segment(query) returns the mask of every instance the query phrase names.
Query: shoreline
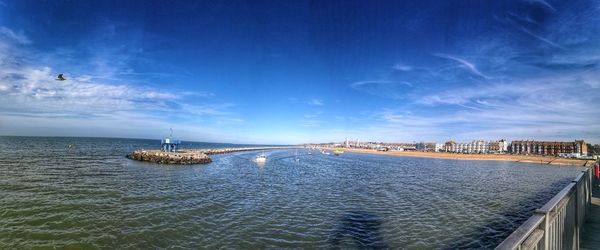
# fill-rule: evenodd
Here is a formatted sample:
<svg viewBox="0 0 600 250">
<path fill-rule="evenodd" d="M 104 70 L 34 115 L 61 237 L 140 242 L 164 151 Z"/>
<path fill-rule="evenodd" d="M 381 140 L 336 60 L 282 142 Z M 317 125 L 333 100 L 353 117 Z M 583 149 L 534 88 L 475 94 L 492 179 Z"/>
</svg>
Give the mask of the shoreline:
<svg viewBox="0 0 600 250">
<path fill-rule="evenodd" d="M 339 148 L 323 147 L 323 149 L 332 150 L 340 149 L 349 152 L 395 156 L 403 157 L 401 156 L 428 158 L 458 160 L 506 161 L 526 163 L 533 163 L 549 165 L 563 165 L 587 167 L 592 167 L 596 160 L 570 159 L 551 156 L 531 155 L 495 154 L 465 154 L 441 152 L 401 151 L 379 151 L 371 149 Z M 233 148 L 199 149 L 183 149 L 177 152 L 162 152 L 159 150 L 137 150 L 127 156 L 127 158 L 135 160 L 171 165 L 180 165 L 203 164 L 212 162 L 210 155 L 222 154 L 246 151 L 253 151 L 281 149 L 303 148 L 296 146 L 284 146 L 282 147 L 255 147 Z"/>
<path fill-rule="evenodd" d="M 345 151 L 350 152 L 385 155 L 398 156 L 405 156 L 427 158 L 447 159 L 458 160 L 476 160 L 499 161 L 507 161 L 527 163 L 535 163 L 551 165 L 562 165 L 587 166 L 592 166 L 595 161 L 594 160 L 572 159 L 550 156 L 530 155 L 495 154 L 465 154 L 441 152 L 402 151 L 380 151 L 368 149 L 344 148 L 339 148 Z M 329 150 L 334 150 L 338 148 L 326 148 Z"/>
</svg>

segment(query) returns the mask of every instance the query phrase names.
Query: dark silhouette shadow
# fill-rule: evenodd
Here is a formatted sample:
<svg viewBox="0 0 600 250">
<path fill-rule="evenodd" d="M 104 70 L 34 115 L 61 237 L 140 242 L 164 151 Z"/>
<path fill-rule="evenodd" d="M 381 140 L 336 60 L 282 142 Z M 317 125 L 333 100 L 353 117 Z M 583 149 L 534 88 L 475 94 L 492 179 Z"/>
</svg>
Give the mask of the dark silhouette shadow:
<svg viewBox="0 0 600 250">
<path fill-rule="evenodd" d="M 347 246 L 339 246 L 346 239 L 349 239 L 354 244 L 356 248 L 365 249 L 385 249 L 389 248 L 385 243 L 380 233 L 381 223 L 379 217 L 364 211 L 351 211 L 344 214 L 340 219 L 339 225 L 333 232 L 329 240 L 332 246 L 332 249 L 341 249 Z"/>
</svg>

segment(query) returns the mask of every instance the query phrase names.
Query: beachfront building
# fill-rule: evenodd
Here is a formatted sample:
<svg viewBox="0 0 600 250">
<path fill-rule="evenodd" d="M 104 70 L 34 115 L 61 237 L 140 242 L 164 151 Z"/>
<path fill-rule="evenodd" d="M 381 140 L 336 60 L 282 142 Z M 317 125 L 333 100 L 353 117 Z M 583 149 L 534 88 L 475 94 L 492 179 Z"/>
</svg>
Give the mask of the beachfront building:
<svg viewBox="0 0 600 250">
<path fill-rule="evenodd" d="M 436 147 L 437 143 L 433 142 L 419 142 L 415 144 L 415 149 L 419 151 L 438 152 L 439 152 L 437 148 Z M 439 144 L 441 145 L 443 144 Z M 440 146 L 442 147 L 444 146 Z"/>
<path fill-rule="evenodd" d="M 495 141 L 474 140 L 470 142 L 464 143 L 458 143 L 454 141 L 450 141 L 446 142 L 443 146 L 443 150 L 447 152 L 477 154 L 495 153 L 502 152 L 506 152 L 508 148 L 508 144 L 505 140 Z"/>
<path fill-rule="evenodd" d="M 355 139 L 357 140 L 353 141 L 347 138 L 346 137 L 343 143 L 339 143 L 338 142 L 339 146 L 347 148 L 364 148 L 365 146 L 365 144 L 361 144 L 359 140 L 360 139 Z"/>
<path fill-rule="evenodd" d="M 377 150 L 383 147 L 381 143 L 373 142 L 366 142 L 361 145 L 362 148 L 372 149 L 376 149 Z"/>
<path fill-rule="evenodd" d="M 505 139 L 501 139 L 499 142 L 499 152 L 505 153 L 503 152 L 508 152 L 508 148 L 510 143 L 506 140 Z"/>
<path fill-rule="evenodd" d="M 508 152 L 509 143 L 506 140 L 502 139 L 498 141 L 494 141 L 490 142 L 490 147 L 489 149 L 490 153 L 504 153 Z"/>
<path fill-rule="evenodd" d="M 514 154 L 529 154 L 548 155 L 568 157 L 576 157 L 587 156 L 588 152 L 588 145 L 582 140 L 576 140 L 573 142 L 561 142 L 525 140 L 519 140 L 517 141 L 512 141 L 510 148 L 510 152 Z"/>
<path fill-rule="evenodd" d="M 456 142 L 451 140 L 452 141 L 447 141 L 444 145 L 444 151 L 449 152 L 456 152 L 456 144 L 457 144 Z"/>
<path fill-rule="evenodd" d="M 440 152 L 444 151 L 444 144 L 440 143 L 435 143 L 435 146 L 434 151 L 436 152 Z"/>
<path fill-rule="evenodd" d="M 474 141 L 471 143 L 473 146 L 473 151 L 470 153 L 488 153 L 490 148 L 490 143 L 482 140 L 476 140 L 478 141 Z"/>
<path fill-rule="evenodd" d="M 590 154 L 588 154 L 592 156 L 596 156 L 600 155 L 600 144 L 594 144 L 593 146 L 589 146 L 588 144 L 588 149 L 590 152 Z"/>
</svg>

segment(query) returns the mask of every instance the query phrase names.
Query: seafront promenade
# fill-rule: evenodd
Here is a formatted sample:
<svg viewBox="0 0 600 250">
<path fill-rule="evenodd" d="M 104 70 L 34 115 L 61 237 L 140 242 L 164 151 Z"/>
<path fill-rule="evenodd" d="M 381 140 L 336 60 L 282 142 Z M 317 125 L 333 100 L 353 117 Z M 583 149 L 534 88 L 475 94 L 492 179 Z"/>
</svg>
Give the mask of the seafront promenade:
<svg viewBox="0 0 600 250">
<path fill-rule="evenodd" d="M 555 165 L 565 165 L 588 166 L 592 166 L 595 161 L 593 160 L 573 159 L 548 156 L 524 155 L 502 154 L 461 154 L 457 153 L 435 152 L 409 151 L 379 151 L 372 149 L 343 148 L 343 150 L 353 152 L 390 155 L 432 158 L 463 160 L 481 160 L 502 161 L 506 161 L 530 163 L 550 164 Z M 334 150 L 338 148 L 325 148 L 329 150 Z"/>
<path fill-rule="evenodd" d="M 370 149 L 342 148 L 346 151 L 361 153 L 389 155 L 396 156 L 404 156 L 445 159 L 462 160 L 477 160 L 500 161 L 505 161 L 559 165 L 592 166 L 595 160 L 574 159 L 548 156 L 526 155 L 500 154 L 464 154 L 440 152 L 404 151 L 381 151 Z M 174 152 L 166 152 L 158 150 L 137 150 L 127 155 L 127 158 L 135 160 L 151 162 L 162 164 L 174 164 L 178 165 L 199 164 L 211 163 L 210 155 L 247 151 L 251 151 L 298 148 L 302 146 L 277 146 L 275 147 L 255 147 L 233 148 L 195 149 L 185 149 Z M 340 148 L 321 147 L 322 149 L 329 150 L 335 150 Z"/>
</svg>

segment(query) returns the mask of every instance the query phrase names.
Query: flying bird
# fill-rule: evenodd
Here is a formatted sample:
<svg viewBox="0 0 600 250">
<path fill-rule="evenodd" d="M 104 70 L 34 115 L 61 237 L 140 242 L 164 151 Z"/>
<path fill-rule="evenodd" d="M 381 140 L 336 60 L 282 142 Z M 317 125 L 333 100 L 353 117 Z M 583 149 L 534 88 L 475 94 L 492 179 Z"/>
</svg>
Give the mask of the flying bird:
<svg viewBox="0 0 600 250">
<path fill-rule="evenodd" d="M 56 80 L 61 81 L 63 81 L 67 79 L 63 77 L 63 74 L 59 74 L 56 79 Z"/>
</svg>

